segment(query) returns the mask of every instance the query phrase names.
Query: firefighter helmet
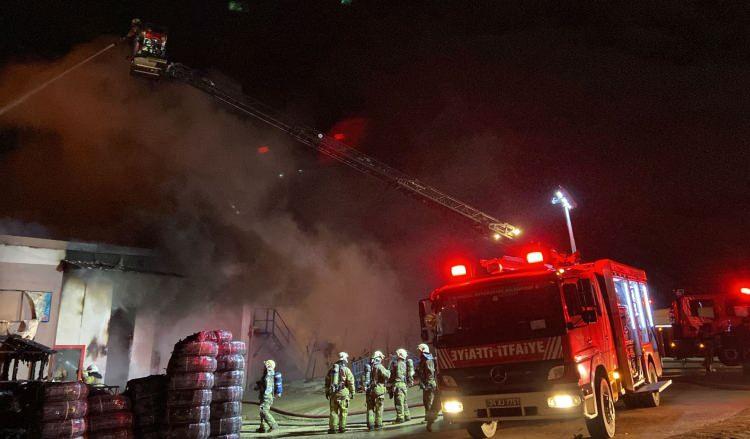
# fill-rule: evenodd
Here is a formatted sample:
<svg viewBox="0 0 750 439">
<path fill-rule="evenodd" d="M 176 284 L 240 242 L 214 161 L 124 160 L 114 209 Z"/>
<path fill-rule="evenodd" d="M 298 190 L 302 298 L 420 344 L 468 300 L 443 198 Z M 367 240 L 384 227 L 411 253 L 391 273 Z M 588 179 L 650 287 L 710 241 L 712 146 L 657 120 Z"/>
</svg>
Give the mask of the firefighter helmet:
<svg viewBox="0 0 750 439">
<path fill-rule="evenodd" d="M 269 359 L 265 361 L 264 360 L 264 364 L 267 369 L 275 370 L 275 368 L 276 364 L 274 360 L 270 359 Z"/>
<path fill-rule="evenodd" d="M 408 354 L 406 350 L 402 348 L 396 350 L 396 354 L 398 358 L 402 359 L 406 359 Z"/>
<path fill-rule="evenodd" d="M 427 344 L 423 343 L 418 345 L 418 350 L 421 352 L 425 353 L 429 353 L 429 347 Z"/>
<path fill-rule="evenodd" d="M 349 354 L 345 352 L 340 352 L 339 355 L 339 361 L 342 361 L 347 362 L 348 360 Z"/>
<path fill-rule="evenodd" d="M 378 359 L 382 360 L 385 356 L 384 355 L 381 351 L 375 351 L 371 357 L 373 360 Z"/>
</svg>

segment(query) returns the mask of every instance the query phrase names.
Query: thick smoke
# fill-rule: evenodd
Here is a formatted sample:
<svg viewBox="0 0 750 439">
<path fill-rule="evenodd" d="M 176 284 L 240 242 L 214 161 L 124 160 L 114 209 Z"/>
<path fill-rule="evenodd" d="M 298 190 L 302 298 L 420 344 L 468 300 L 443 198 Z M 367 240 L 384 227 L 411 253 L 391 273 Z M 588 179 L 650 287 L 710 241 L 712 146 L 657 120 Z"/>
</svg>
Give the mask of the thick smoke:
<svg viewBox="0 0 750 439">
<path fill-rule="evenodd" d="M 88 238 L 111 242 L 110 236 L 124 237 L 134 230 L 150 229 L 158 239 L 157 254 L 185 278 L 177 281 L 146 282 L 140 275 L 124 274 L 118 280 L 129 295 L 117 299 L 122 307 L 147 309 L 157 315 L 161 341 L 168 345 L 190 330 L 222 325 L 221 319 L 204 321 L 241 305 L 284 307 L 286 318 L 300 336 L 335 343 L 338 348 L 357 352 L 374 344 L 411 342 L 415 334 L 413 304 L 405 299 L 397 279 L 382 250 L 375 243 L 357 240 L 321 224 L 301 224 L 288 213 L 286 195 L 289 187 L 278 173 L 297 168 L 289 152 L 299 146 L 279 135 L 228 112 L 206 96 L 183 84 L 129 77 L 125 51 L 116 49 L 76 71 L 8 114 L 0 123 L 19 132 L 18 146 L 8 154 L 7 170 L 30 187 L 28 195 L 35 205 L 49 205 L 50 214 L 69 217 L 58 222 L 91 224 Z M 66 58 L 52 64 L 10 66 L 0 77 L 0 99 L 6 100 L 61 68 L 104 46 L 106 42 L 96 41 L 73 50 Z M 134 234 L 115 243 L 130 244 L 149 241 Z M 260 145 L 270 145 L 270 154 L 257 154 Z"/>
</svg>

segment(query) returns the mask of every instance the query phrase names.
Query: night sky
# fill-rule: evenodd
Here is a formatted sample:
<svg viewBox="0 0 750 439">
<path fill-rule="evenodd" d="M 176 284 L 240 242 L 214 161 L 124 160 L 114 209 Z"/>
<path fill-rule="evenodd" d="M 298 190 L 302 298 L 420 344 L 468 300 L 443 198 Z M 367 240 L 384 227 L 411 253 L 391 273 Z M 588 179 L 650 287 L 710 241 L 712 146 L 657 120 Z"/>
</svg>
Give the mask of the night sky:
<svg viewBox="0 0 750 439">
<path fill-rule="evenodd" d="M 740 2 L 667 1 L 588 7 L 575 2 L 398 2 L 353 0 L 349 6 L 336 1 L 247 1 L 247 13 L 233 13 L 220 1 L 132 1 L 96 0 L 65 2 L 3 2 L 1 63 L 56 60 L 78 44 L 105 34 L 123 35 L 133 16 L 168 26 L 170 58 L 204 70 L 219 71 L 239 82 L 246 93 L 287 112 L 307 124 L 346 136 L 344 141 L 495 216 L 525 229 L 527 238 L 567 250 L 567 236 L 561 210 L 549 202 L 556 185 L 566 186 L 579 204 L 572 217 L 578 245 L 585 259 L 610 258 L 646 269 L 662 299 L 674 288 L 713 291 L 750 274 L 750 152 L 747 145 L 750 138 L 750 9 Z M 302 146 L 291 154 L 304 175 L 287 179 L 288 205 L 301 224 L 323 223 L 347 236 L 362 237 L 380 243 L 417 297 L 438 284 L 441 260 L 460 253 L 485 258 L 504 251 L 477 239 L 470 227 L 427 208 L 378 182 L 319 157 Z M 50 172 L 34 175 L 34 185 L 23 175 L 24 161 L 39 164 L 46 156 L 23 150 L 28 133 L 0 120 L 0 174 L 6 182 L 0 192 L 1 218 L 42 225 L 49 236 L 147 246 L 157 242 L 151 223 L 133 211 L 167 215 L 151 197 L 108 178 L 105 190 L 115 199 L 100 216 L 101 206 L 78 206 L 72 197 L 56 197 L 48 185 L 64 184 L 64 163 L 49 163 Z M 101 226 L 116 217 L 117 226 Z M 259 146 L 250 142 L 248 155 Z"/>
</svg>

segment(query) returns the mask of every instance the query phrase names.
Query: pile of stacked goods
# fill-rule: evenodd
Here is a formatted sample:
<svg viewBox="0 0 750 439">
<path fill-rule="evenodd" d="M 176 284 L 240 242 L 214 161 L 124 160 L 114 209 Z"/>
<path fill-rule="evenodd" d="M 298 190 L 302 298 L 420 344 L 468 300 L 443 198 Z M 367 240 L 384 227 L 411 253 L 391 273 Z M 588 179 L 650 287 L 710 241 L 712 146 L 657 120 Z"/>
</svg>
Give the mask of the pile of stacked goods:
<svg viewBox="0 0 750 439">
<path fill-rule="evenodd" d="M 45 383 L 43 391 L 42 420 L 40 427 L 41 438 L 83 438 L 87 430 L 86 416 L 88 412 L 88 405 L 87 398 L 89 389 L 85 384 L 78 382 L 64 382 L 62 383 Z"/>
<path fill-rule="evenodd" d="M 131 411 L 131 406 L 130 399 L 124 395 L 114 395 L 94 388 L 91 392 L 92 396 L 88 397 L 88 425 L 88 439 L 128 439 L 133 437 L 133 415 Z"/>
<path fill-rule="evenodd" d="M 135 379 L 128 381 L 124 394 L 128 396 L 132 403 L 132 408 L 134 416 L 134 436 L 138 438 L 147 439 L 158 439 L 162 437 L 161 432 L 163 421 L 165 417 L 166 399 L 168 379 L 166 375 L 153 375 L 143 378 Z"/>
<path fill-rule="evenodd" d="M 231 334 L 221 331 L 201 331 L 179 341 L 175 346 L 167 368 L 167 374 L 169 378 L 166 406 L 166 413 L 165 420 L 167 425 L 166 434 L 167 438 L 190 439 L 207 439 L 210 433 L 210 406 L 212 399 L 212 389 L 214 385 L 214 372 L 217 366 L 218 343 L 226 341 L 231 339 Z"/>
<path fill-rule="evenodd" d="M 224 340 L 219 342 L 217 361 L 217 368 L 215 374 L 215 382 L 212 392 L 212 398 L 210 418 L 211 430 L 211 437 L 223 439 L 239 439 L 242 425 L 242 400 L 245 378 L 244 374 L 246 347 L 243 341 L 231 341 L 232 334 L 224 331 L 225 335 Z"/>
</svg>

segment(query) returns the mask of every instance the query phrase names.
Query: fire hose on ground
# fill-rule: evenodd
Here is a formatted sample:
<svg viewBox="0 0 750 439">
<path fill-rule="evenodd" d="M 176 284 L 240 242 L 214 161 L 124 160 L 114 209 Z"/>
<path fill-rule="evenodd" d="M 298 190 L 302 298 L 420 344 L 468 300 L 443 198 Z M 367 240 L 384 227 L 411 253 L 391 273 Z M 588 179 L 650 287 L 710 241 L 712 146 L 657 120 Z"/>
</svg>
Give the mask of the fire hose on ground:
<svg viewBox="0 0 750 439">
<path fill-rule="evenodd" d="M 328 413 L 319 415 L 297 413 L 273 407 L 272 406 L 271 411 L 277 414 L 294 418 L 297 418 L 313 420 L 327 421 L 329 417 Z M 323 423 L 280 422 L 279 425 L 286 427 L 309 427 L 326 425 Z M 367 411 L 361 411 L 348 412 L 348 416 L 366 415 Z M 242 403 L 259 406 L 261 404 L 257 401 L 245 401 Z M 257 425 L 259 421 L 244 421 L 243 425 Z M 425 407 L 423 403 L 419 403 L 408 406 L 411 408 Z M 366 425 L 366 422 L 349 422 L 349 425 Z M 388 408 L 384 408 L 384 412 L 394 412 L 396 407 L 390 407 Z M 416 416 L 412 416 L 411 419 L 423 419 L 425 415 L 418 415 Z"/>
<path fill-rule="evenodd" d="M 330 415 L 320 415 L 306 414 L 296 413 L 277 408 L 272 406 L 271 410 L 272 412 L 286 416 L 307 419 L 328 419 Z M 367 413 L 366 411 L 359 411 L 353 412 L 351 411 L 347 414 L 350 416 L 363 415 Z M 242 403 L 246 404 L 255 405 L 259 406 L 261 402 L 255 401 L 245 401 Z M 409 405 L 409 408 L 413 408 L 424 407 L 423 403 L 417 403 L 419 404 Z M 389 408 L 384 408 L 384 412 L 392 412 L 396 410 L 393 406 Z M 424 417 L 422 416 L 415 416 L 418 417 Z"/>
</svg>

